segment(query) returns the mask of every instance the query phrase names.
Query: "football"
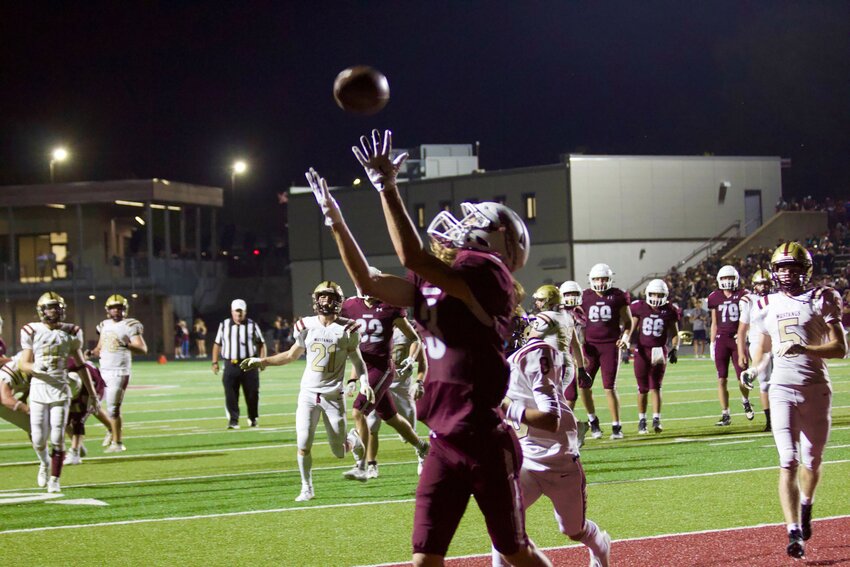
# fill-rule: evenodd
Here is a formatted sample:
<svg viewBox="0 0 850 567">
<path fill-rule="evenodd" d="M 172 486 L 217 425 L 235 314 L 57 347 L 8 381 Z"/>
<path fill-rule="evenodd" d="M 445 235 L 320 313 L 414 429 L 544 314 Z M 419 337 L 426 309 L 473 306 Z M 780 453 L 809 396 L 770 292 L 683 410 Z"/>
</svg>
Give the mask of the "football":
<svg viewBox="0 0 850 567">
<path fill-rule="evenodd" d="M 339 73 L 334 82 L 333 93 L 337 105 L 345 111 L 358 114 L 369 115 L 379 112 L 389 101 L 389 85 L 386 77 L 378 71 L 368 66 L 355 66 L 346 69 Z"/>
</svg>

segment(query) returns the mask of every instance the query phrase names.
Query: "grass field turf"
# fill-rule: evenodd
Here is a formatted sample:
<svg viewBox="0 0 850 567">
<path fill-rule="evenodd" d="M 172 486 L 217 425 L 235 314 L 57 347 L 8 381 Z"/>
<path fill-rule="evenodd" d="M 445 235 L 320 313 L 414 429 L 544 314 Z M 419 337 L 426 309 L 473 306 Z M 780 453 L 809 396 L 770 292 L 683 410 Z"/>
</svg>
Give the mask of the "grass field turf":
<svg viewBox="0 0 850 567">
<path fill-rule="evenodd" d="M 302 363 L 266 371 L 262 376 L 260 429 L 226 430 L 220 379 L 210 374 L 208 362 L 172 362 L 164 366 L 138 362 L 124 408 L 127 453 L 104 455 L 99 443 L 104 429 L 92 419 L 89 424 L 89 456 L 82 465 L 64 468 L 62 497 L 50 501 L 2 502 L 44 494 L 35 487 L 36 460 L 21 431 L 0 422 L 0 563 L 20 565 L 55 565 L 71 543 L 81 551 L 65 561 L 77 565 L 197 565 L 269 564 L 307 566 L 362 565 L 409 559 L 416 461 L 413 450 L 384 427 L 380 456 L 380 478 L 364 484 L 343 480 L 340 474 L 352 464 L 332 457 L 320 425 L 314 450 L 314 501 L 294 503 L 300 485 L 295 456 L 294 410 Z M 620 390 L 626 438 L 620 441 L 590 440 L 581 455 L 589 481 L 588 515 L 618 539 L 781 522 L 776 490 L 777 459 L 771 436 L 761 432 L 764 417 L 758 409 L 755 421 L 747 422 L 733 393 L 733 426 L 721 429 L 713 425 L 719 414 L 712 362 L 686 359 L 669 369 L 664 388 L 664 434 L 636 436 L 635 389 L 631 366 L 621 368 Z M 816 514 L 821 517 L 850 514 L 850 362 L 837 360 L 830 365 L 834 388 L 832 437 L 826 452 L 823 480 L 817 496 Z M 450 555 L 482 554 L 490 548 L 481 518 L 473 502 L 450 548 Z M 550 505 L 542 500 L 528 512 L 529 532 L 538 544 L 545 547 L 568 544 L 557 531 Z M 57 505 L 72 499 L 98 499 L 109 506 Z M 605 407 L 599 384 L 594 388 L 598 407 Z M 600 410 L 607 434 L 607 410 Z"/>
</svg>

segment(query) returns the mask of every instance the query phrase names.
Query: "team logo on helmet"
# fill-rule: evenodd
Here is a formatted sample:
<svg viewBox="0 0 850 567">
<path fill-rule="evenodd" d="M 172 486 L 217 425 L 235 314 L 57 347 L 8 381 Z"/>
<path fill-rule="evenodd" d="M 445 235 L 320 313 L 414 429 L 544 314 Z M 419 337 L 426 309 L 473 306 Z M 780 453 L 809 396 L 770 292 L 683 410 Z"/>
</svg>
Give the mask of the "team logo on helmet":
<svg viewBox="0 0 850 567">
<path fill-rule="evenodd" d="M 108 315 L 110 309 L 118 307 L 123 309 L 123 315 L 126 316 L 129 310 L 129 303 L 127 299 L 123 296 L 119 294 L 113 294 L 106 299 L 105 305 L 105 309 Z"/>
<path fill-rule="evenodd" d="M 563 283 L 559 289 L 562 294 L 565 305 L 572 307 L 580 305 L 581 297 L 583 291 L 580 285 L 576 282 L 571 280 Z"/>
<path fill-rule="evenodd" d="M 66 306 L 63 298 L 55 292 L 51 291 L 41 295 L 37 302 L 37 313 L 41 321 L 48 324 L 53 324 L 64 321 L 66 313 Z M 53 312 L 48 314 L 50 308 Z"/>
<path fill-rule="evenodd" d="M 552 311 L 563 302 L 563 298 L 559 289 L 553 285 L 547 284 L 538 288 L 531 297 L 534 299 L 536 311 Z"/>
<path fill-rule="evenodd" d="M 662 279 L 654 279 L 649 282 L 645 290 L 647 303 L 654 308 L 659 308 L 668 302 L 669 290 L 667 285 Z"/>
<path fill-rule="evenodd" d="M 316 313 L 326 315 L 337 314 L 340 312 L 344 298 L 343 289 L 336 283 L 329 280 L 324 280 L 312 291 L 313 308 Z M 323 297 L 327 298 L 324 302 L 319 300 Z"/>
<path fill-rule="evenodd" d="M 613 285 L 613 279 L 614 273 L 608 264 L 598 263 L 593 266 L 588 274 L 588 278 L 591 289 L 596 292 L 601 293 L 609 290 Z"/>
<path fill-rule="evenodd" d="M 522 307 L 517 305 L 514 311 L 514 314 L 511 320 L 511 337 L 508 342 L 506 350 L 509 355 L 522 347 L 526 343 L 528 335 L 530 322 L 526 313 Z"/>
<path fill-rule="evenodd" d="M 430 224 L 427 230 L 428 234 L 442 245 L 452 248 L 462 248 L 486 251 L 498 254 L 512 272 L 524 266 L 528 258 L 530 247 L 530 239 L 526 225 L 515 211 L 502 204 L 493 202 L 470 203 L 465 202 L 460 205 L 464 216 L 459 220 L 447 211 L 441 211 Z"/>
<path fill-rule="evenodd" d="M 717 280 L 719 289 L 733 291 L 738 289 L 740 280 L 740 276 L 736 268 L 730 265 L 725 265 L 719 269 L 716 279 Z"/>
<path fill-rule="evenodd" d="M 771 275 L 774 282 L 781 290 L 796 295 L 802 292 L 809 283 L 811 279 L 813 268 L 813 263 L 811 255 L 806 248 L 796 242 L 786 242 L 778 247 L 774 252 L 771 258 Z"/>
<path fill-rule="evenodd" d="M 754 291 L 757 295 L 766 296 L 771 292 L 772 282 L 771 275 L 767 270 L 761 269 L 756 271 L 751 280 Z"/>
</svg>

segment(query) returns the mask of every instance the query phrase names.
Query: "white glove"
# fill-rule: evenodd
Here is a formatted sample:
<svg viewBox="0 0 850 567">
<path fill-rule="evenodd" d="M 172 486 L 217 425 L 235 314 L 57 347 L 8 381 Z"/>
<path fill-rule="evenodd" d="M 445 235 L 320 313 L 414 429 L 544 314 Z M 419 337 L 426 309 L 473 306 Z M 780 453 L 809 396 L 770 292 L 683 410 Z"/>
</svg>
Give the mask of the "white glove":
<svg viewBox="0 0 850 567">
<path fill-rule="evenodd" d="M 716 341 L 711 341 L 710 344 L 710 356 L 711 360 L 715 360 Z"/>
<path fill-rule="evenodd" d="M 313 168 L 310 168 L 305 176 L 309 184 L 325 218 L 325 224 L 330 227 L 334 224 L 341 224 L 343 221 L 342 213 L 334 197 L 330 193 L 326 180 L 320 176 Z"/>
<path fill-rule="evenodd" d="M 254 357 L 251 357 L 244 360 L 240 363 L 240 368 L 244 371 L 248 371 L 254 369 L 262 369 L 262 359 Z"/>
<path fill-rule="evenodd" d="M 408 152 L 403 152 L 391 160 L 390 155 L 392 151 L 392 134 L 391 130 L 386 130 L 382 141 L 380 131 L 373 129 L 371 142 L 366 136 L 361 136 L 360 141 L 361 147 L 353 146 L 352 150 L 357 160 L 363 167 L 373 186 L 380 192 L 384 191 L 387 184 L 394 184 L 399 169 L 408 156 Z"/>
<path fill-rule="evenodd" d="M 351 397 L 354 395 L 357 390 L 358 381 L 354 379 L 347 381 L 345 388 L 345 392 L 346 396 Z"/>
<path fill-rule="evenodd" d="M 367 375 L 363 375 L 360 379 L 360 387 L 359 391 L 366 399 L 369 404 L 374 403 L 375 399 L 375 394 L 373 388 L 369 384 Z"/>
<path fill-rule="evenodd" d="M 411 357 L 408 357 L 400 363 L 397 369 L 397 372 L 399 375 L 406 376 L 413 370 L 413 366 L 415 363 L 415 359 Z"/>
<path fill-rule="evenodd" d="M 754 386 L 755 381 L 759 379 L 758 372 L 757 368 L 749 368 L 742 371 L 740 377 L 741 384 L 748 390 L 752 390 Z"/>
<path fill-rule="evenodd" d="M 414 400 L 415 401 L 420 399 L 424 394 L 424 385 L 422 380 L 416 380 L 414 384 L 410 387 L 411 394 Z"/>
</svg>

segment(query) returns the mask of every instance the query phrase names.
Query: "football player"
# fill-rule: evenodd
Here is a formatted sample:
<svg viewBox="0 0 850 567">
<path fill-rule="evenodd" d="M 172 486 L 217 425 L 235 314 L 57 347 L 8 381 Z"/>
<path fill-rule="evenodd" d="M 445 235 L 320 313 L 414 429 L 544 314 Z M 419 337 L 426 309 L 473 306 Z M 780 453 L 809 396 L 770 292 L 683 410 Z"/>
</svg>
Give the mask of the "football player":
<svg viewBox="0 0 850 567">
<path fill-rule="evenodd" d="M 590 566 L 608 567 L 610 555 L 610 537 L 591 520 L 585 518 L 586 503 L 586 478 L 580 461 L 577 422 L 564 397 L 564 391 L 568 382 L 574 380 L 573 365 L 568 356 L 564 356 L 564 342 L 575 345 L 575 328 L 570 321 L 561 321 L 563 313 L 550 311 L 541 313 L 530 324 L 527 343 L 509 357 L 510 381 L 507 395 L 502 405 L 507 420 L 517 433 L 524 456 L 519 478 L 525 510 L 544 495 L 551 500 L 560 531 L 574 541 L 579 541 L 590 549 Z M 491 565 L 500 567 L 506 564 L 499 553 L 493 549 Z"/>
<path fill-rule="evenodd" d="M 577 282 L 568 279 L 559 288 L 563 298 L 561 309 L 573 319 L 577 339 L 580 346 L 578 351 L 582 356 L 582 363 L 584 359 L 583 348 L 585 340 L 586 317 L 581 306 L 582 288 Z M 568 382 L 565 391 L 565 395 L 569 406 L 572 411 L 580 394 L 587 415 L 595 415 L 595 406 L 590 389 L 578 389 L 578 379 Z M 589 427 L 588 423 L 580 421 L 578 426 L 580 434 L 580 446 L 584 444 L 584 434 Z M 589 379 L 581 378 L 582 383 L 587 383 Z"/>
<path fill-rule="evenodd" d="M 71 358 L 90 397 L 88 402 L 96 412 L 99 406 L 95 388 L 84 362 L 84 356 L 81 349 L 84 343 L 82 330 L 78 326 L 64 322 L 66 310 L 65 301 L 56 293 L 51 291 L 43 294 L 37 301 L 37 311 L 40 321 L 27 324 L 21 330 L 20 370 L 31 375 L 29 406 L 32 443 L 40 462 L 37 483 L 40 488 L 46 486 L 49 493 L 61 492 L 60 478 L 65 456 L 65 429 L 68 418 L 71 396 L 67 359 Z M 50 457 L 47 450 L 48 441 L 51 448 Z"/>
<path fill-rule="evenodd" d="M 11 359 L 7 354 L 7 346 L 1 336 L 0 339 L 0 365 L 7 364 Z M 2 317 L 0 317 L 0 335 L 2 335 L 4 322 Z"/>
<path fill-rule="evenodd" d="M 147 354 L 147 346 L 143 337 L 143 325 L 136 319 L 128 317 L 129 301 L 120 294 L 113 294 L 105 301 L 105 309 L 108 317 L 97 326 L 99 337 L 98 343 L 92 353 L 93 357 L 99 357 L 102 376 L 106 386 L 105 395 L 106 409 L 112 424 L 112 431 L 108 432 L 103 443 L 106 453 L 126 451 L 123 441 L 123 418 L 121 408 L 126 390 L 131 378 L 132 354 Z"/>
<path fill-rule="evenodd" d="M 473 494 L 483 514 L 493 545 L 513 565 L 520 567 L 552 565 L 527 537 L 518 483 L 520 456 L 516 435 L 502 420 L 501 404 L 510 374 L 504 353 L 517 300 L 512 274 L 527 262 L 530 242 L 527 229 L 517 213 L 504 205 L 492 202 L 462 203 L 463 218 L 457 219 L 446 210 L 438 214 L 428 228 L 433 254 L 426 250 L 399 194 L 396 178 L 407 153 L 392 158 L 391 133 L 374 130 L 370 139 L 364 135 L 353 151 L 380 197 L 391 239 L 401 264 L 410 271 L 406 279 L 385 274 L 370 275 L 366 259 L 344 221 L 341 212 L 325 181 L 312 168 L 306 175 L 336 241 L 349 275 L 362 292 L 393 305 L 410 307 L 423 338 L 429 367 L 422 398 L 417 402 L 417 415 L 431 430 L 431 450 L 424 463 L 417 490 L 413 534 L 413 565 L 418 566 L 442 565 L 453 536 Z"/>
<path fill-rule="evenodd" d="M 631 333 L 632 318 L 629 309 L 629 293 L 613 286 L 614 271 L 606 264 L 600 262 L 592 267 L 588 276 L 590 289 L 584 289 L 581 305 L 586 318 L 585 343 L 584 347 L 586 368 L 591 380 L 587 383 L 578 382 L 579 389 L 587 391 L 582 393 L 582 397 L 592 401 L 587 407 L 594 407 L 592 400 L 592 387 L 597 373 L 601 368 L 602 380 L 612 421 L 611 439 L 619 439 L 623 438 L 619 412 L 620 402 L 616 386 L 620 357 L 620 351 L 629 349 L 628 337 Z M 598 417 L 589 411 L 588 417 L 592 438 L 601 438 L 603 434 Z"/>
<path fill-rule="evenodd" d="M 804 543 L 812 536 L 811 519 L 815 493 L 820 477 L 822 457 L 830 433 L 832 391 L 825 359 L 844 358 L 848 350 L 845 330 L 841 322 L 841 298 L 833 288 L 810 285 L 813 266 L 811 254 L 797 242 L 786 242 L 775 250 L 771 259 L 771 276 L 777 290 L 758 300 L 753 324 L 759 328 L 761 338 L 753 352 L 752 364 L 744 379 L 751 382 L 759 378 L 763 369 L 762 360 L 767 353 L 772 354 L 773 364 L 769 392 L 773 437 L 779 453 L 779 493 L 789 538 L 786 550 L 789 556 L 800 559 L 805 553 Z"/>
<path fill-rule="evenodd" d="M 73 370 L 74 366 L 73 360 L 69 360 L 69 375 L 72 397 L 69 412 L 68 431 L 71 435 L 71 448 L 66 454 L 64 465 L 81 465 L 85 450 L 83 443 L 85 436 L 85 423 L 88 417 L 93 414 L 106 424 L 111 425 L 108 417 L 102 407 L 98 407 L 96 411 L 88 402 L 88 391 L 82 387 L 82 380 L 78 372 Z M 106 385 L 99 370 L 92 364 L 86 360 L 85 365 L 92 380 L 100 402 L 104 399 Z"/>
<path fill-rule="evenodd" d="M 755 272 L 751 280 L 753 292 L 746 295 L 740 301 L 740 316 L 737 337 L 737 345 L 738 359 L 743 370 L 748 369 L 752 358 L 752 353 L 761 338 L 759 326 L 751 324 L 752 318 L 756 311 L 755 307 L 758 300 L 771 292 L 771 277 L 769 271 L 761 269 Z M 760 390 L 760 398 L 766 421 L 764 431 L 771 431 L 771 424 L 768 393 L 769 387 L 769 379 L 772 368 L 769 354 L 765 354 L 763 361 L 765 368 L 760 374 L 759 386 Z M 752 388 L 752 383 L 747 383 L 742 381 L 745 387 Z"/>
<path fill-rule="evenodd" d="M 738 272 L 732 265 L 725 265 L 719 269 L 717 276 L 718 288 L 708 296 L 708 308 L 711 314 L 710 351 L 716 367 L 718 379 L 718 395 L 722 411 L 721 417 L 716 426 L 731 426 L 731 417 L 729 407 L 729 395 L 727 385 L 730 360 L 739 380 L 742 368 L 738 359 L 737 336 L 740 314 L 740 300 L 750 292 L 739 287 L 740 277 Z M 739 382 L 743 409 L 748 420 L 754 419 L 754 412 L 749 399 L 749 390 Z"/>
<path fill-rule="evenodd" d="M 369 400 L 361 393 L 356 397 L 352 410 L 358 434 L 365 442 L 367 459 L 356 462 L 355 467 L 343 474 L 345 478 L 362 481 L 377 476 L 377 448 L 370 453 L 371 439 L 367 416 L 375 414 L 396 430 L 402 438 L 417 450 L 417 457 L 422 459 L 427 452 L 428 442 L 419 439 L 408 420 L 398 414 L 392 395 L 388 395 L 388 391 L 395 378 L 395 367 L 391 354 L 393 329 L 398 329 L 414 344 L 413 351 L 418 351 L 418 337 L 406 317 L 406 310 L 386 304 L 377 299 L 358 291 L 358 297 L 348 298 L 342 305 L 341 316 L 357 321 L 360 334 L 360 350 L 367 369 L 369 384 L 374 393 L 374 400 Z M 380 270 L 369 268 L 374 273 L 380 274 Z M 366 467 L 371 464 L 372 468 L 369 475 Z"/>
<path fill-rule="evenodd" d="M 29 412 L 29 407 L 26 402 L 30 388 L 30 375 L 21 371 L 19 363 L 20 352 L 0 367 L 0 417 L 24 431 L 29 435 L 31 431 Z"/>
<path fill-rule="evenodd" d="M 655 433 L 662 433 L 661 414 L 662 397 L 661 390 L 668 360 L 673 364 L 677 363 L 679 336 L 678 322 L 680 317 L 679 309 L 668 302 L 669 292 L 668 287 L 662 279 L 654 279 L 649 282 L 645 290 L 646 300 L 634 300 L 630 306 L 632 317 L 631 330 L 639 333 L 634 353 L 634 369 L 638 390 L 637 404 L 639 413 L 638 434 L 648 434 L 647 419 L 647 393 L 651 394 L 653 413 L 652 425 Z M 668 353 L 667 349 L 668 340 L 672 344 Z"/>
<path fill-rule="evenodd" d="M 416 410 L 415 403 L 424 393 L 423 381 L 427 370 L 427 364 L 418 334 L 413 341 L 398 328 L 393 329 L 392 356 L 396 371 L 396 377 L 389 389 L 388 395 L 391 395 L 399 415 L 409 422 L 414 431 L 416 427 Z M 379 444 L 379 432 L 382 420 L 375 411 L 366 416 L 369 429 L 369 441 L 367 451 L 367 478 L 378 478 L 377 456 Z M 417 474 L 421 474 L 424 458 L 417 455 L 418 461 Z M 414 381 L 414 366 L 416 370 L 416 377 Z"/>
<path fill-rule="evenodd" d="M 326 280 L 319 283 L 311 294 L 315 315 L 297 320 L 294 325 L 295 342 L 289 350 L 268 357 L 244 359 L 240 365 L 243 370 L 285 365 L 297 360 L 307 352 L 306 366 L 302 375 L 296 415 L 297 460 L 302 482 L 300 492 L 294 501 L 307 501 L 313 499 L 315 494 L 312 481 L 312 447 L 319 418 L 323 418 L 329 445 L 334 456 L 341 459 L 349 452 L 354 452 L 356 459 L 362 461 L 365 455 L 363 444 L 354 429 L 346 436 L 346 417 L 343 387 L 346 360 L 350 360 L 359 378 L 359 391 L 369 403 L 374 401 L 374 391 L 370 385 L 359 348 L 360 338 L 357 321 L 339 317 L 344 297 L 342 288 L 333 281 Z M 358 381 L 348 383 L 347 394 L 353 395 Z"/>
</svg>

